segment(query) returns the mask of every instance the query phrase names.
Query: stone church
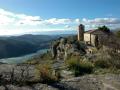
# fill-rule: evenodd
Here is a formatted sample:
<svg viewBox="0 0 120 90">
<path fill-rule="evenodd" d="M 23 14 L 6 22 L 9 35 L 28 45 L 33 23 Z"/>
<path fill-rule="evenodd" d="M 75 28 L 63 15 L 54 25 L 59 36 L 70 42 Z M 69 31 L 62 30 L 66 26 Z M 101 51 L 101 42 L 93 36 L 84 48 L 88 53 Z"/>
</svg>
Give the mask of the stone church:
<svg viewBox="0 0 120 90">
<path fill-rule="evenodd" d="M 84 25 L 80 24 L 78 27 L 78 41 L 84 41 L 87 45 L 96 46 L 100 43 L 101 39 L 102 41 L 103 39 L 108 37 L 108 34 L 101 30 L 95 29 L 97 30 L 91 30 L 85 31 L 85 29 Z"/>
</svg>

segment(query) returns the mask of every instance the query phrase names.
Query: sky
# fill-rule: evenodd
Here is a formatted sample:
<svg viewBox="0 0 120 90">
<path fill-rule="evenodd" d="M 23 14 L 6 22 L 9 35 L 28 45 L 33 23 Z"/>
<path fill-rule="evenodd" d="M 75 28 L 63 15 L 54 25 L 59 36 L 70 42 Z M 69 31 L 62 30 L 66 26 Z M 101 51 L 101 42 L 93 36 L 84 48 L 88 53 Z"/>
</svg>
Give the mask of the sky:
<svg viewBox="0 0 120 90">
<path fill-rule="evenodd" d="M 111 29 L 120 28 L 120 0 L 0 0 L 0 35 L 12 35 L 31 34 L 45 34 L 54 33 L 55 31 L 56 34 L 61 32 L 65 33 L 68 32 L 74 32 L 77 30 L 77 26 L 80 24 L 84 24 L 85 26 L 85 30 L 94 29 L 98 27 L 99 26 L 105 25 L 109 27 Z"/>
</svg>

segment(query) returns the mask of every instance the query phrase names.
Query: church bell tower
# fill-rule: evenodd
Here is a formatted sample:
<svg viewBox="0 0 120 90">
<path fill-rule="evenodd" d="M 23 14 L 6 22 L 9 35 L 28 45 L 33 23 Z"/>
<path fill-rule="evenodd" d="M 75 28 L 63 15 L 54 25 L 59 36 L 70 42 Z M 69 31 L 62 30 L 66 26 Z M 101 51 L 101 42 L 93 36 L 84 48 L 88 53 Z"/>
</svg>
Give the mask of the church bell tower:
<svg viewBox="0 0 120 90">
<path fill-rule="evenodd" d="M 82 24 L 81 23 L 78 27 L 78 41 L 84 41 L 84 25 Z"/>
</svg>

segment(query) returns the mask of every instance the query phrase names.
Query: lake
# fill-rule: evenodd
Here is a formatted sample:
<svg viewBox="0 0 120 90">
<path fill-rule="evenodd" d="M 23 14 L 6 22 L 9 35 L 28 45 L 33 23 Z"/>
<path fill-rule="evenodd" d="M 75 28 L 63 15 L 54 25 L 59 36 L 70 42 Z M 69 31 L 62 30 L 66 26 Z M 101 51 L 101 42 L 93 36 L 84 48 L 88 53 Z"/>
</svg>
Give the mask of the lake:
<svg viewBox="0 0 120 90">
<path fill-rule="evenodd" d="M 50 49 L 42 49 L 40 50 L 35 53 L 29 54 L 22 56 L 18 57 L 6 58 L 0 59 L 0 62 L 5 63 L 11 64 L 15 64 L 22 63 L 35 56 L 35 55 L 39 55 L 44 53 L 48 51 Z"/>
</svg>

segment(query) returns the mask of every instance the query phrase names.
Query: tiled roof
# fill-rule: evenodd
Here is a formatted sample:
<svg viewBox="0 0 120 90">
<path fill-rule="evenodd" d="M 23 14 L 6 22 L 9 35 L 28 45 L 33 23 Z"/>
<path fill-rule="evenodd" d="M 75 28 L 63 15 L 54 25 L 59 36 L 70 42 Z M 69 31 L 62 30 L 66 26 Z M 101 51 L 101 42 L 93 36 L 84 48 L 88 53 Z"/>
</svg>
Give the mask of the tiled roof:
<svg viewBox="0 0 120 90">
<path fill-rule="evenodd" d="M 84 33 L 92 33 L 98 30 L 89 30 Z"/>
</svg>

